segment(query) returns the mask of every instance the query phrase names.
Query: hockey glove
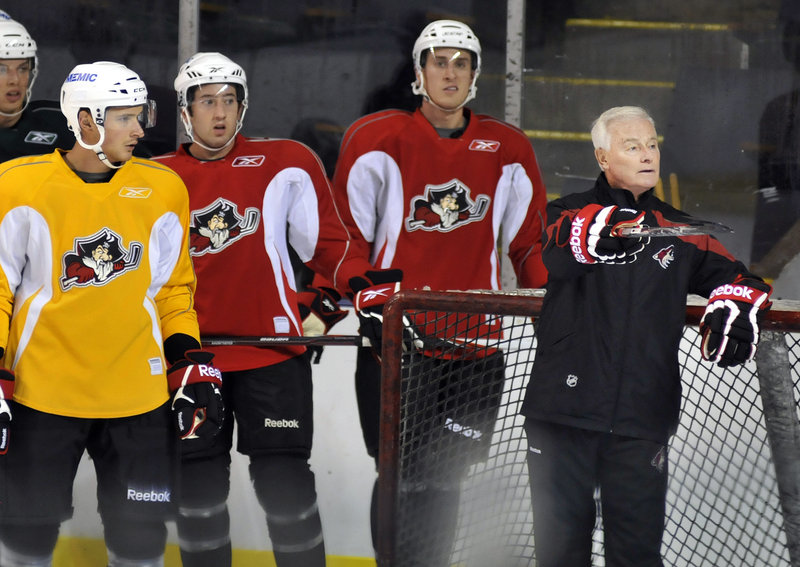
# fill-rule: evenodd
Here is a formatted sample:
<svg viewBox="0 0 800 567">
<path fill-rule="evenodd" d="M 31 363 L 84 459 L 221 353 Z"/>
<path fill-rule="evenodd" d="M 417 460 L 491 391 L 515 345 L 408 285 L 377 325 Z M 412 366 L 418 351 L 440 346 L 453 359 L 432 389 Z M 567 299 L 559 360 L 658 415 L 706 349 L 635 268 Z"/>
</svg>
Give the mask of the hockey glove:
<svg viewBox="0 0 800 567">
<path fill-rule="evenodd" d="M 749 279 L 738 276 L 733 283 L 720 286 L 714 289 L 711 294 L 699 327 L 701 338 L 701 352 L 703 359 L 715 363 L 721 367 L 735 366 L 751 360 L 754 356 L 759 338 L 759 324 L 771 306 L 769 299 L 772 289 L 769 285 L 759 280 Z"/>
<path fill-rule="evenodd" d="M 167 372 L 169 388 L 172 393 L 172 409 L 181 441 L 181 452 L 185 454 L 205 449 L 212 445 L 222 426 L 224 415 L 223 401 L 220 389 L 222 382 L 221 372 L 211 364 L 213 353 L 201 350 L 189 350 L 184 354 L 184 358 L 176 362 Z"/>
<path fill-rule="evenodd" d="M 354 308 L 359 318 L 359 327 L 361 335 L 368 338 L 374 350 L 379 354 L 381 350 L 383 316 L 382 314 L 384 305 L 391 295 L 399 290 L 403 274 L 402 270 L 396 269 L 387 269 L 383 270 L 369 270 L 362 276 L 354 277 L 349 280 L 350 287 L 355 294 L 353 301 Z"/>
<path fill-rule="evenodd" d="M 0 455 L 6 454 L 9 448 L 10 440 L 10 424 L 12 420 L 10 402 L 13 397 L 15 382 L 14 372 L 0 367 Z"/>
<path fill-rule="evenodd" d="M 635 261 L 637 254 L 641 252 L 649 241 L 649 238 L 616 236 L 618 229 L 640 226 L 645 216 L 645 212 L 613 206 L 602 207 L 596 203 L 583 207 L 573 219 L 570 230 L 570 247 L 574 257 L 579 263 L 590 264 L 600 263 L 611 264 L 627 264 Z"/>
<path fill-rule="evenodd" d="M 333 288 L 322 287 L 320 288 L 309 288 L 298 295 L 298 306 L 302 322 L 303 336 L 319 336 L 328 333 L 333 326 L 347 316 L 348 312 L 341 309 L 338 303 L 342 296 Z"/>
</svg>

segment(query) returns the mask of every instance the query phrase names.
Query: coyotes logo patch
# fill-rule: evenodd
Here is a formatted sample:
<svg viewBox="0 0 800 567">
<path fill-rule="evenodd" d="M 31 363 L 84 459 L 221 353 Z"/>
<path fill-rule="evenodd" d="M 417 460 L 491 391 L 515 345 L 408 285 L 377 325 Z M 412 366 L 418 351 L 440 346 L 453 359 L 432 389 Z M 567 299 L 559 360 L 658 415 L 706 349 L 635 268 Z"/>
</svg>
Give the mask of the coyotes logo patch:
<svg viewBox="0 0 800 567">
<path fill-rule="evenodd" d="M 654 259 L 658 262 L 661 268 L 666 269 L 672 262 L 675 258 L 674 253 L 674 245 L 669 245 L 655 253 L 652 257 Z"/>
</svg>

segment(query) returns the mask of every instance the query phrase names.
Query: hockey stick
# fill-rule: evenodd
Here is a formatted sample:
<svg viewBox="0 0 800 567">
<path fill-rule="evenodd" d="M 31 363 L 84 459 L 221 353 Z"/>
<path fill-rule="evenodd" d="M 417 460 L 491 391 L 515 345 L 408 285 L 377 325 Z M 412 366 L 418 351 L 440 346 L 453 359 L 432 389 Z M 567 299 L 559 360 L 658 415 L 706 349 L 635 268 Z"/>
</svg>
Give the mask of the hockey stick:
<svg viewBox="0 0 800 567">
<path fill-rule="evenodd" d="M 367 338 L 357 335 L 331 335 L 309 336 L 212 336 L 203 336 L 201 341 L 204 346 L 245 346 L 272 347 L 286 345 L 319 346 L 340 345 L 363 346 L 370 346 Z"/>
<path fill-rule="evenodd" d="M 656 237 L 679 236 L 705 235 L 721 233 L 734 233 L 733 229 L 725 225 L 711 221 L 699 220 L 692 220 L 684 223 L 670 226 L 651 226 L 645 225 L 619 228 L 613 234 L 613 236 L 626 237 Z"/>
</svg>

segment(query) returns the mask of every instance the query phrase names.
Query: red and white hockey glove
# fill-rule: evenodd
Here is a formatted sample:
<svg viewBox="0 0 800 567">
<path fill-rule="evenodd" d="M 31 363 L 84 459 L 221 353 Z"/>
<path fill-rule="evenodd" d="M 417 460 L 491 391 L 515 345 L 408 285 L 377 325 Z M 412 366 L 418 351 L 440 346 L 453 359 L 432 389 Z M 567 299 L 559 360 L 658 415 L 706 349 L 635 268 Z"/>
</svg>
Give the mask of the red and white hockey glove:
<svg viewBox="0 0 800 567">
<path fill-rule="evenodd" d="M 734 282 L 717 287 L 710 294 L 707 306 L 699 327 L 701 338 L 701 352 L 703 359 L 715 363 L 721 367 L 735 366 L 751 360 L 755 354 L 759 337 L 759 324 L 772 304 L 769 299 L 772 289 L 770 285 L 760 280 L 748 279 L 738 276 Z"/>
<path fill-rule="evenodd" d="M 13 372 L 4 368 L 0 368 L 0 455 L 6 454 L 10 445 L 10 426 L 12 419 L 10 403 L 13 397 L 15 382 L 15 376 Z"/>
<path fill-rule="evenodd" d="M 580 210 L 571 223 L 569 244 L 573 255 L 578 262 L 586 264 L 604 263 L 609 264 L 625 264 L 634 262 L 638 253 L 642 251 L 649 241 L 649 237 L 622 237 L 617 235 L 618 229 L 641 226 L 645 212 L 614 206 L 602 206 L 598 204 L 590 204 Z"/>
<path fill-rule="evenodd" d="M 348 311 L 341 309 L 338 303 L 342 296 L 334 289 L 325 287 L 309 288 L 298 295 L 299 310 L 302 321 L 303 336 L 318 336 L 327 334 L 332 327 L 347 316 Z"/>
<path fill-rule="evenodd" d="M 387 300 L 400 289 L 400 285 L 403 275 L 402 269 L 386 269 L 384 270 L 369 270 L 362 276 L 350 278 L 349 283 L 352 290 L 355 294 L 353 301 L 354 308 L 359 318 L 359 328 L 361 335 L 368 338 L 374 350 L 380 355 L 382 340 L 383 307 Z"/>
<path fill-rule="evenodd" d="M 183 454 L 205 449 L 213 445 L 214 439 L 221 429 L 224 417 L 224 407 L 220 387 L 222 383 L 222 373 L 211 364 L 214 354 L 203 350 L 189 350 L 184 354 L 184 358 L 176 362 L 167 372 L 169 388 L 173 395 L 171 407 L 174 415 L 181 443 L 181 450 Z"/>
</svg>

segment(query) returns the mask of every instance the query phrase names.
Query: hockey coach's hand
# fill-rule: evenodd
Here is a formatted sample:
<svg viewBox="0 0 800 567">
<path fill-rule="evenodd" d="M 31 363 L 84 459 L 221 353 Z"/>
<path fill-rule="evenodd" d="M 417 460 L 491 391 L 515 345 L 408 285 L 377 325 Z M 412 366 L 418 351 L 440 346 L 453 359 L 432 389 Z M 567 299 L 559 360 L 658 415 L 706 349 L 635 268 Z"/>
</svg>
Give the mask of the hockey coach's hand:
<svg viewBox="0 0 800 567">
<path fill-rule="evenodd" d="M 616 236 L 618 229 L 641 226 L 645 212 L 614 206 L 604 206 L 597 204 L 591 204 L 582 208 L 573 219 L 570 228 L 569 244 L 573 255 L 578 262 L 586 264 L 604 263 L 609 264 L 627 264 L 635 261 L 637 254 L 641 252 L 649 241 L 649 237 L 626 237 Z"/>
<path fill-rule="evenodd" d="M 181 452 L 184 454 L 205 449 L 211 446 L 223 423 L 224 409 L 220 387 L 222 383 L 221 372 L 210 363 L 214 354 L 203 350 L 189 350 L 184 354 L 184 358 L 178 361 L 168 370 L 167 377 L 172 399 L 171 406 L 181 441 Z"/>
<path fill-rule="evenodd" d="M 359 318 L 360 332 L 363 336 L 368 338 L 374 350 L 380 355 L 382 340 L 383 307 L 387 300 L 400 289 L 400 282 L 403 276 L 402 270 L 396 269 L 385 269 L 383 270 L 369 270 L 362 276 L 350 278 L 349 282 L 351 290 L 355 293 L 353 301 L 354 308 Z"/>
<path fill-rule="evenodd" d="M 338 302 L 342 296 L 334 289 L 325 287 L 309 288 L 298 294 L 298 308 L 302 320 L 303 336 L 318 336 L 327 334 L 334 325 L 346 317 L 348 312 L 340 308 Z"/>
<path fill-rule="evenodd" d="M 759 324 L 772 304 L 769 299 L 772 289 L 770 285 L 757 279 L 738 277 L 733 283 L 720 286 L 714 289 L 711 294 L 699 327 L 701 338 L 701 352 L 703 359 L 716 363 L 720 367 L 735 366 L 751 360 L 754 356 L 759 338 Z"/>
<path fill-rule="evenodd" d="M 4 368 L 0 368 L 0 455 L 6 454 L 10 445 L 10 427 L 12 419 L 10 403 L 13 397 L 15 382 L 15 376 L 13 372 Z"/>
</svg>

